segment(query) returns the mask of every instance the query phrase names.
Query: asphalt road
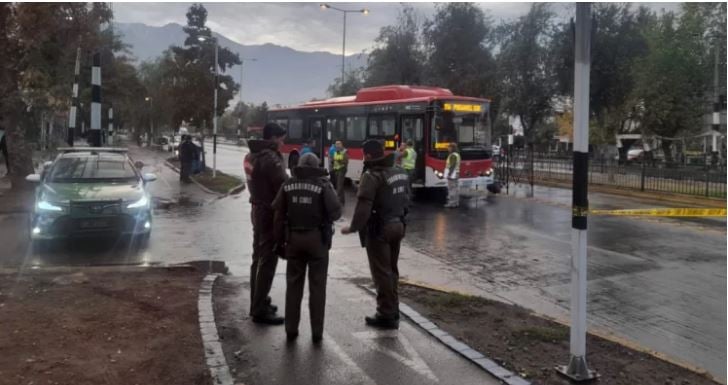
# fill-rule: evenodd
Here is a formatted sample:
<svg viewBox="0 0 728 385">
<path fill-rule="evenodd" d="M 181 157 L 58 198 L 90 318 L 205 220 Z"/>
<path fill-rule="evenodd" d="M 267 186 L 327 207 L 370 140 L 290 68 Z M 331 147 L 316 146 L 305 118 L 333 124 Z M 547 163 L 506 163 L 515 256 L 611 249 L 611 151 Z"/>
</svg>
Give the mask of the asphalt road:
<svg viewBox="0 0 728 385">
<path fill-rule="evenodd" d="M 725 381 L 726 311 L 726 243 L 725 220 L 688 221 L 599 217 L 590 219 L 589 238 L 589 297 L 588 318 L 590 330 L 628 340 L 677 360 L 704 368 Z M 533 198 L 528 197 L 528 189 L 518 188 L 516 196 L 500 195 L 468 202 L 459 209 L 447 211 L 432 201 L 418 202 L 412 210 L 400 266 L 402 277 L 522 305 L 535 311 L 562 320 L 568 320 L 570 241 L 570 190 L 537 188 Z M 0 251 L 0 260 L 5 265 L 33 265 L 75 263 L 178 263 L 196 260 L 224 260 L 236 276 L 246 278 L 251 255 L 250 206 L 247 202 L 247 193 L 221 200 L 203 193 L 191 186 L 177 187 L 176 175 L 164 167 L 158 159 L 149 163 L 161 176 L 151 189 L 163 204 L 155 212 L 154 229 L 149 248 L 143 252 L 102 253 L 93 249 L 85 254 L 65 251 L 51 260 Z M 356 236 L 336 236 L 329 272 L 334 279 L 366 278 L 369 274 L 365 256 Z M 222 145 L 218 147 L 218 165 L 221 171 L 240 176 L 245 148 Z M 599 194 L 590 194 L 591 207 L 620 208 L 651 207 L 653 203 Z M 15 217 L 1 217 L 0 229 L 16 229 L 19 219 Z M 9 242 L 22 237 L 22 228 L 14 232 L 0 231 L 0 240 Z M 353 204 L 351 194 L 344 215 L 351 215 Z M 285 263 L 280 263 L 278 273 L 283 275 Z M 275 302 L 283 303 L 279 295 Z"/>
</svg>

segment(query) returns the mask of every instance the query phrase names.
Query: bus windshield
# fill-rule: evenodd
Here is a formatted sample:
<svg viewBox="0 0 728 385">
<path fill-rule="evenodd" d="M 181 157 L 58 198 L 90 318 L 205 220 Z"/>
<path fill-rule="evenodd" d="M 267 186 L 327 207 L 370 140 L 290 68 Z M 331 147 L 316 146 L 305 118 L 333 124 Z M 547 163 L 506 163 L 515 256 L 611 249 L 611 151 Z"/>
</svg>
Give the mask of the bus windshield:
<svg viewBox="0 0 728 385">
<path fill-rule="evenodd" d="M 436 114 L 432 127 L 431 144 L 432 154 L 439 158 L 444 158 L 447 154 L 447 148 L 449 143 L 457 143 L 462 159 L 489 159 L 491 156 L 487 141 L 488 136 L 487 131 L 489 127 L 486 113 L 472 112 L 460 112 L 444 110 Z"/>
</svg>

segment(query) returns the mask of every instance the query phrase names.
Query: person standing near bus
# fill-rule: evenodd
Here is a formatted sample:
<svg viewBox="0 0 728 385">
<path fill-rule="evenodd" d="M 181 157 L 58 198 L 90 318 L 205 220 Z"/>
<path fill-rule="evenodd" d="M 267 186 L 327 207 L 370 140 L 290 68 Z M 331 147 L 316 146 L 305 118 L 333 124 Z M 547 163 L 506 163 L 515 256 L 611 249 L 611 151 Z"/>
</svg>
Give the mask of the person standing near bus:
<svg viewBox="0 0 728 385">
<path fill-rule="evenodd" d="M 413 193 L 412 187 L 412 183 L 415 177 L 415 168 L 417 156 L 416 150 L 413 147 L 413 142 L 410 138 L 406 143 L 406 147 L 403 149 L 401 157 L 401 166 L 406 172 L 409 178 L 410 193 Z"/>
<path fill-rule="evenodd" d="M 321 341 L 323 334 L 329 252 L 333 235 L 333 222 L 341 218 L 341 206 L 332 185 L 326 176 L 326 170 L 320 167 L 319 159 L 314 153 L 308 153 L 301 157 L 297 166 L 292 171 L 294 176 L 284 183 L 273 202 L 275 231 L 278 248 L 284 245 L 283 255 L 287 260 L 286 280 L 285 325 L 288 340 L 294 340 L 298 335 L 301 307 L 307 268 L 309 279 L 309 302 L 312 339 L 316 343 Z"/>
<path fill-rule="evenodd" d="M 251 218 L 253 226 L 253 251 L 250 280 L 251 300 L 251 307 L 250 312 L 253 322 L 262 324 L 277 325 L 283 324 L 284 319 L 276 315 L 277 307 L 272 305 L 269 295 L 276 269 L 278 257 L 275 251 L 276 240 L 274 234 L 274 214 L 272 203 L 281 186 L 288 179 L 280 149 L 284 142 L 287 132 L 277 124 L 272 122 L 265 125 L 263 129 L 263 140 L 249 140 L 250 153 L 246 157 L 244 163 L 250 194 L 250 202 L 252 206 Z"/>
<path fill-rule="evenodd" d="M 401 242 L 405 235 L 405 219 L 409 205 L 408 177 L 402 168 L 394 166 L 394 154 L 385 155 L 382 143 L 375 140 L 368 140 L 363 144 L 364 162 L 367 171 L 362 175 L 357 196 L 357 203 L 350 225 L 342 228 L 341 233 L 346 234 L 358 231 L 369 260 L 370 269 L 377 293 L 377 307 L 375 315 L 365 317 L 366 325 L 387 329 L 397 329 L 399 325 L 398 281 L 399 277 L 398 262 Z"/>
<path fill-rule="evenodd" d="M 343 206 L 345 203 L 345 197 L 344 188 L 349 159 L 348 154 L 341 141 L 335 141 L 335 152 L 333 158 L 333 169 L 336 189 L 340 204 Z"/>
<path fill-rule="evenodd" d="M 450 143 L 448 147 L 449 154 L 447 158 L 445 171 L 444 173 L 447 180 L 448 195 L 447 196 L 447 202 L 444 207 L 449 208 L 455 208 L 459 206 L 459 175 L 461 159 L 456 143 Z"/>
</svg>

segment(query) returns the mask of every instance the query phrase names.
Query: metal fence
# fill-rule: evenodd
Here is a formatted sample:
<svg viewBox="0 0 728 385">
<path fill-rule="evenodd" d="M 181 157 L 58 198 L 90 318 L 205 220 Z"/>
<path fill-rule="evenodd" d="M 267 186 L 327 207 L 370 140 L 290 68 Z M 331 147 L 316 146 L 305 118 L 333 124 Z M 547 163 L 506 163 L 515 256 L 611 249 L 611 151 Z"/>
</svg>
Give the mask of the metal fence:
<svg viewBox="0 0 728 385">
<path fill-rule="evenodd" d="M 649 164 L 645 162 L 620 165 L 616 160 L 606 159 L 591 159 L 589 167 L 589 184 L 644 191 L 674 193 L 717 198 L 726 198 L 726 167 L 713 168 L 702 166 L 665 167 L 657 164 Z M 528 183 L 532 184 L 536 181 L 568 181 L 572 180 L 573 162 L 570 156 L 533 152 L 525 150 L 513 151 L 512 156 L 502 156 L 497 159 L 498 178 L 504 182 L 517 183 Z"/>
</svg>

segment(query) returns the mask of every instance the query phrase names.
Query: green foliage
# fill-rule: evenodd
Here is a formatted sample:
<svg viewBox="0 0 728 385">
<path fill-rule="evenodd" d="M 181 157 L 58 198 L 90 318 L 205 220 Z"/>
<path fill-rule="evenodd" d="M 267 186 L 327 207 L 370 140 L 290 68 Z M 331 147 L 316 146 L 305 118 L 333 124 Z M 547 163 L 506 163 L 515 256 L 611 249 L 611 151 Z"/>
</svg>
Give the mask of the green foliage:
<svg viewBox="0 0 728 385">
<path fill-rule="evenodd" d="M 556 82 L 550 47 L 555 30 L 552 21 L 553 15 L 547 3 L 534 3 L 528 13 L 513 23 L 500 27 L 501 50 L 498 56 L 498 77 L 501 83 L 503 111 L 520 118 L 526 136 L 532 141 L 536 135 L 535 129 L 552 111 L 552 99 L 556 94 Z"/>
<path fill-rule="evenodd" d="M 702 128 L 701 117 L 705 111 L 706 101 L 710 100 L 711 93 L 707 92 L 712 82 L 713 61 L 710 55 L 710 40 L 705 39 L 705 32 L 708 28 L 709 22 L 702 7 L 691 4 L 685 4 L 679 16 L 671 12 L 665 13 L 648 24 L 644 31 L 649 53 L 637 61 L 632 69 L 636 83 L 631 95 L 634 104 L 639 106 L 639 120 L 644 130 L 659 136 L 674 137 L 678 135 L 699 133 Z M 667 161 L 671 161 L 670 149 L 664 148 Z"/>
<path fill-rule="evenodd" d="M 352 70 L 345 73 L 345 80 L 342 85 L 341 77 L 337 77 L 334 82 L 334 83 L 329 86 L 327 92 L 332 97 L 355 95 L 357 91 L 363 87 L 362 72 L 361 70 Z"/>
<path fill-rule="evenodd" d="M 403 6 L 398 16 L 396 25 L 382 27 L 376 41 L 376 46 L 369 55 L 367 68 L 364 74 L 366 86 L 374 86 L 392 84 L 421 84 L 424 67 L 425 59 L 420 36 L 421 32 L 421 27 L 414 9 L 410 6 Z"/>
<path fill-rule="evenodd" d="M 172 118 L 174 128 L 183 120 L 197 127 L 211 126 L 213 115 L 213 98 L 215 87 L 215 66 L 223 73 L 234 65 L 241 65 L 240 57 L 225 47 L 218 47 L 218 60 L 215 64 L 215 47 L 217 43 L 210 29 L 206 26 L 207 10 L 200 4 L 192 4 L 187 14 L 187 26 L 183 29 L 188 35 L 184 43 L 184 47 L 171 46 L 171 57 L 161 63 L 164 67 L 161 71 L 169 74 L 174 81 L 172 86 L 175 96 L 176 108 Z M 218 106 L 216 114 L 222 114 L 240 87 L 230 75 L 218 74 Z"/>
<path fill-rule="evenodd" d="M 448 3 L 438 5 L 434 19 L 425 22 L 424 37 L 428 58 L 425 83 L 447 88 L 458 94 L 473 96 L 492 96 L 495 80 L 495 63 L 488 43 L 492 38 L 491 20 L 479 7 L 472 3 Z"/>
</svg>

